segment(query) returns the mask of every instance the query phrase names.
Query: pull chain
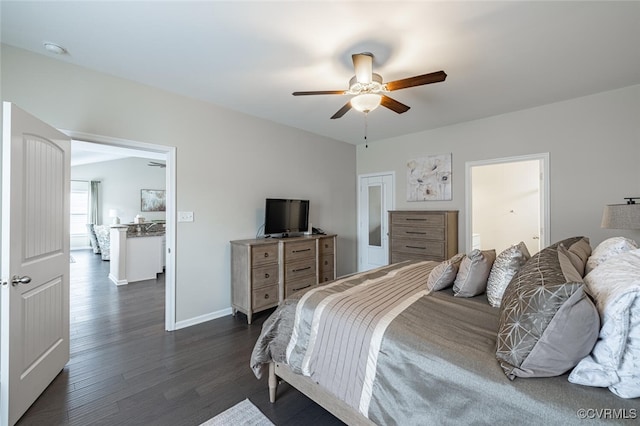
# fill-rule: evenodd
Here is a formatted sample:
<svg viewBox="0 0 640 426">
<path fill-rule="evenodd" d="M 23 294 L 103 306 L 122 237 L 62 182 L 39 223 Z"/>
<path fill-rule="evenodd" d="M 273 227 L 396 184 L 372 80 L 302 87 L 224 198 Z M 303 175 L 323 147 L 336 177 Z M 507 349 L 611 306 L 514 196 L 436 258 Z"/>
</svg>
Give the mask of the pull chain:
<svg viewBox="0 0 640 426">
<path fill-rule="evenodd" d="M 367 138 L 368 130 L 368 111 L 365 111 L 364 115 L 365 119 L 364 133 L 365 147 L 366 148 L 368 148 L 368 142 Z"/>
</svg>

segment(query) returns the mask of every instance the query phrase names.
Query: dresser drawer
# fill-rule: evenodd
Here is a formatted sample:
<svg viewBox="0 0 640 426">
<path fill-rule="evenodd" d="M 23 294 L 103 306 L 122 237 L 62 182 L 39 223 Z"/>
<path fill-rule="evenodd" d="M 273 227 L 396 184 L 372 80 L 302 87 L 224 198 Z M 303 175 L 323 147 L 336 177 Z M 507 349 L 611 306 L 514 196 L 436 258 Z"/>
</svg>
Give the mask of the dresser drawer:
<svg viewBox="0 0 640 426">
<path fill-rule="evenodd" d="M 393 228 L 393 233 L 392 237 L 397 238 L 425 239 L 430 240 L 435 240 L 444 241 L 445 237 L 445 231 L 444 227 L 411 227 L 403 225 L 398 225 Z"/>
<path fill-rule="evenodd" d="M 319 271 L 321 275 L 325 273 L 326 272 L 330 272 L 332 275 L 334 271 L 334 256 L 332 255 L 326 255 L 319 258 Z"/>
<path fill-rule="evenodd" d="M 278 263 L 278 247 L 277 242 L 273 244 L 268 244 L 253 246 L 252 251 L 251 258 L 252 266 L 256 266 L 263 265 L 271 263 Z"/>
<path fill-rule="evenodd" d="M 316 280 L 315 276 L 309 276 L 290 282 L 285 283 L 285 298 L 290 296 L 296 292 L 312 287 L 316 286 Z"/>
<path fill-rule="evenodd" d="M 315 278 L 316 272 L 316 264 L 315 259 L 304 259 L 299 261 L 286 263 L 284 267 L 284 278 L 286 283 L 301 277 L 312 276 Z"/>
<path fill-rule="evenodd" d="M 420 261 L 428 260 L 435 261 L 439 262 L 443 260 L 440 256 L 428 256 L 410 253 L 394 252 L 391 256 L 390 263 L 396 263 L 408 260 L 422 260 Z"/>
<path fill-rule="evenodd" d="M 391 245 L 392 253 L 400 252 L 418 255 L 424 259 L 428 256 L 436 257 L 440 259 L 443 259 L 445 255 L 445 246 L 444 242 L 406 239 L 398 239 L 392 238 Z"/>
<path fill-rule="evenodd" d="M 255 310 L 272 306 L 276 306 L 279 300 L 278 291 L 278 285 L 276 284 L 274 285 L 257 289 L 254 289 L 253 293 L 252 302 L 252 309 Z"/>
<path fill-rule="evenodd" d="M 333 238 L 324 238 L 319 240 L 318 244 L 319 252 L 319 256 L 322 257 L 326 255 L 333 255 L 334 251 L 334 242 Z"/>
<path fill-rule="evenodd" d="M 274 264 L 260 267 L 257 267 L 252 270 L 252 284 L 254 288 L 264 287 L 269 285 L 278 284 L 278 264 Z"/>
<path fill-rule="evenodd" d="M 319 277 L 319 284 L 324 284 L 331 281 L 335 280 L 335 275 L 333 271 L 333 270 L 329 271 L 321 271 Z"/>
<path fill-rule="evenodd" d="M 284 255 L 284 262 L 287 263 L 295 261 L 299 259 L 315 259 L 316 253 L 316 242 L 313 240 L 308 240 L 310 241 L 285 242 L 283 251 Z"/>
<path fill-rule="evenodd" d="M 413 212 L 393 212 L 392 217 L 392 225 L 406 225 L 412 227 L 444 227 L 445 223 L 445 217 L 441 214 L 433 214 Z"/>
</svg>

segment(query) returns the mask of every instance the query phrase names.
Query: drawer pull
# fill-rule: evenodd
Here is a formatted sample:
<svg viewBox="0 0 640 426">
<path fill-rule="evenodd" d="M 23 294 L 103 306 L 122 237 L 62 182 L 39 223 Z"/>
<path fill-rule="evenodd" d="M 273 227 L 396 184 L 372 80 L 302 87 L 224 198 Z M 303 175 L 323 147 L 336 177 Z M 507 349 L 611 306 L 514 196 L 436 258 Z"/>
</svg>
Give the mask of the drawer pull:
<svg viewBox="0 0 640 426">
<path fill-rule="evenodd" d="M 264 298 L 267 299 L 269 299 L 269 294 L 265 294 Z"/>
<path fill-rule="evenodd" d="M 428 219 L 424 218 L 407 218 L 404 220 L 411 221 L 425 221 Z"/>
<path fill-rule="evenodd" d="M 298 272 L 306 270 L 311 269 L 311 266 L 307 266 L 307 267 L 297 269 L 293 269 L 292 272 Z"/>
<path fill-rule="evenodd" d="M 310 285 L 306 285 L 308 286 L 299 287 L 301 288 L 292 289 L 292 292 L 294 292 L 307 288 L 312 286 Z"/>
<path fill-rule="evenodd" d="M 269 253 L 267 252 L 265 252 L 264 255 L 265 258 L 268 258 L 269 257 Z"/>
<path fill-rule="evenodd" d="M 307 249 L 293 250 L 292 253 L 296 253 L 309 251 L 312 249 L 310 248 L 305 248 Z"/>
<path fill-rule="evenodd" d="M 329 264 L 330 263 L 326 260 L 325 259 L 324 264 L 325 266 Z"/>
<path fill-rule="evenodd" d="M 406 248 L 418 249 L 425 250 L 426 248 L 427 247 L 411 246 L 406 246 Z"/>
<path fill-rule="evenodd" d="M 265 279 L 267 279 L 271 276 L 270 275 L 269 273 L 265 273 Z"/>
<path fill-rule="evenodd" d="M 426 232 L 409 231 L 406 231 L 407 234 L 413 234 L 422 235 L 426 235 Z"/>
</svg>

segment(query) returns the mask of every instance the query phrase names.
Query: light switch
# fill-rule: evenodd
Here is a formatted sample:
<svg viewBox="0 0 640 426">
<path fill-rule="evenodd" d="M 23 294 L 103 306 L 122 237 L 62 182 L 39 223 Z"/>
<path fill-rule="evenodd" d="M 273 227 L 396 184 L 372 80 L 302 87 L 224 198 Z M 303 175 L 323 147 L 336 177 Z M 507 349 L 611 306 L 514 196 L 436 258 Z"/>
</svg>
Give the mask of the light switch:
<svg viewBox="0 0 640 426">
<path fill-rule="evenodd" d="M 192 212 L 179 211 L 178 214 L 178 222 L 193 222 L 194 220 L 194 213 Z"/>
</svg>

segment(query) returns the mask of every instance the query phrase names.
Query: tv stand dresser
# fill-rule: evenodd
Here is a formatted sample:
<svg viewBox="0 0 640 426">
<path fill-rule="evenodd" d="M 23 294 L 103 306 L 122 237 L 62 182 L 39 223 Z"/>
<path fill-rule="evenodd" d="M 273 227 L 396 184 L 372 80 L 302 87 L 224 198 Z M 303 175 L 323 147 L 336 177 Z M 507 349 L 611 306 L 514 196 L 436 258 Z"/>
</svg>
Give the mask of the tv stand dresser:
<svg viewBox="0 0 640 426">
<path fill-rule="evenodd" d="M 312 235 L 299 237 L 251 239 L 231 241 L 231 280 L 232 310 L 234 317 L 238 310 L 246 314 L 248 323 L 251 324 L 253 314 L 276 306 L 287 297 L 300 290 L 334 280 L 336 276 L 336 235 Z"/>
</svg>

